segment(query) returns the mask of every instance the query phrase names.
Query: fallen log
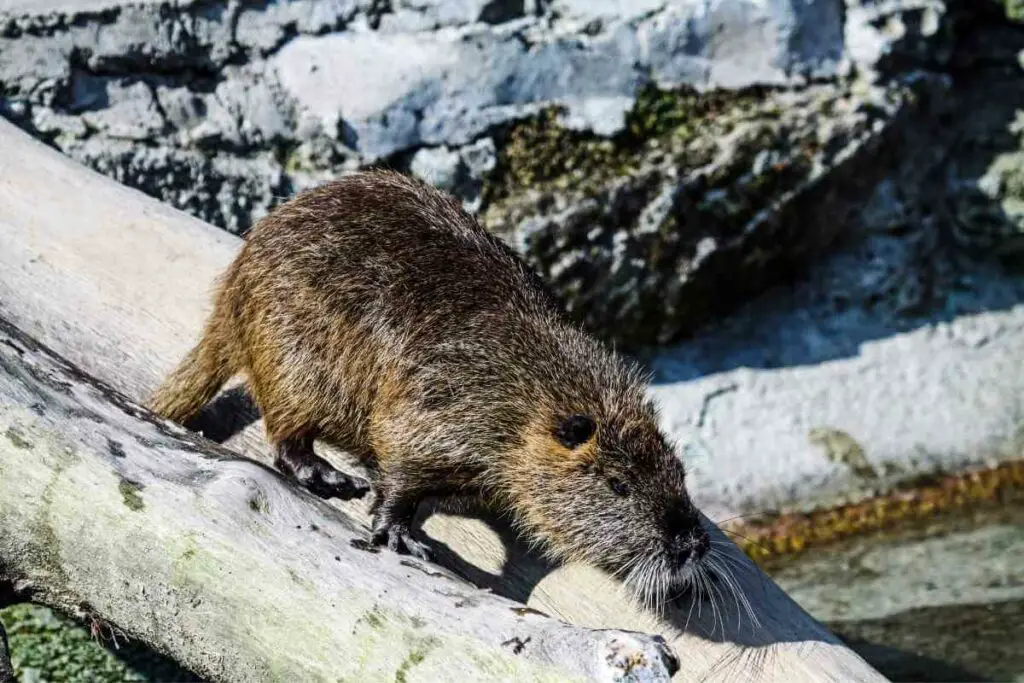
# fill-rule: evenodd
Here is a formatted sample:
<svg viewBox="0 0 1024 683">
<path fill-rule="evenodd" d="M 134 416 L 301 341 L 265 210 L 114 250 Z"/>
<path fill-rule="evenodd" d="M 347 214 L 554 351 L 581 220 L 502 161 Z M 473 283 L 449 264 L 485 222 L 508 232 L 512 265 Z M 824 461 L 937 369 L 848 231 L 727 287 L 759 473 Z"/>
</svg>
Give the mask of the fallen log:
<svg viewBox="0 0 1024 683">
<path fill-rule="evenodd" d="M 0 581 L 18 586 L 22 595 L 95 622 L 110 622 L 211 681 L 279 680 L 283 681 L 392 680 L 400 674 L 420 680 L 618 680 L 627 673 L 635 680 L 668 681 L 678 665 L 662 639 L 641 634 L 574 627 L 480 589 L 441 569 L 368 546 L 364 533 L 342 515 L 261 464 L 237 456 L 145 411 L 67 365 L 0 320 L 0 529 Z"/>
<path fill-rule="evenodd" d="M 240 244 L 237 239 L 88 170 L 0 120 L 0 298 L 0 314 L 74 364 L 135 400 L 143 399 L 194 343 L 209 307 L 209 291 L 214 277 L 228 264 Z M 738 593 L 750 602 L 749 614 L 739 596 L 709 588 L 715 604 L 690 597 L 669 605 L 661 616 L 639 610 L 607 575 L 582 565 L 547 566 L 523 549 L 508 532 L 494 523 L 468 517 L 436 514 L 425 520 L 424 529 L 439 552 L 439 561 L 488 589 L 575 624 L 596 628 L 616 628 L 662 634 L 681 657 L 678 679 L 778 681 L 879 681 L 882 677 L 799 607 L 719 533 L 717 540 L 733 571 Z M 226 444 L 266 464 L 271 458 L 258 421 L 227 440 Z M 344 511 L 354 528 L 367 528 L 366 500 L 332 504 Z M 347 467 L 341 454 L 324 453 L 340 467 Z M 120 558 L 107 567 L 116 573 Z"/>
</svg>

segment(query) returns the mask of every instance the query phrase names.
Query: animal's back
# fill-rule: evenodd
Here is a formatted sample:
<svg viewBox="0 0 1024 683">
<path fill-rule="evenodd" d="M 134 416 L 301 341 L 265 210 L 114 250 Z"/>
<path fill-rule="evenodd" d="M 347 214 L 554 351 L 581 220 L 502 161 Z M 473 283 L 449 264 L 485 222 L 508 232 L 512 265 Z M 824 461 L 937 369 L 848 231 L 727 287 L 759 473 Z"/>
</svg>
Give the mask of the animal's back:
<svg viewBox="0 0 1024 683">
<path fill-rule="evenodd" d="M 534 274 L 507 247 L 470 218 L 452 198 L 403 175 L 380 171 L 352 175 L 302 194 L 256 224 L 226 285 L 219 307 L 230 313 L 236 351 L 235 364 L 248 375 L 250 387 L 263 409 L 269 435 L 283 437 L 314 423 L 325 437 L 361 455 L 370 456 L 369 431 L 374 411 L 387 408 L 388 392 L 410 390 L 409 372 L 429 373 L 431 364 L 441 364 L 455 342 L 475 356 L 489 356 L 492 362 L 508 352 L 510 329 L 522 329 L 529 320 L 557 317 L 556 306 Z M 463 367 L 470 385 L 474 368 Z M 416 385 L 431 391 L 429 380 Z"/>
<path fill-rule="evenodd" d="M 340 472 L 313 451 L 314 439 L 330 441 L 370 463 L 375 492 L 372 541 L 427 558 L 428 547 L 412 537 L 410 527 L 419 502 L 429 496 L 480 495 L 504 508 L 556 557 L 588 557 L 611 571 L 621 571 L 641 559 L 641 576 L 684 567 L 693 549 L 708 548 L 684 488 L 682 468 L 662 436 L 639 371 L 567 319 L 536 276 L 508 247 L 486 232 L 450 197 L 400 174 L 360 173 L 302 194 L 274 210 L 258 223 L 223 279 L 203 338 L 163 385 L 150 405 L 155 412 L 180 422 L 211 398 L 231 373 L 244 372 L 277 453 L 276 467 L 320 496 L 346 498 L 365 496 L 369 482 Z"/>
</svg>

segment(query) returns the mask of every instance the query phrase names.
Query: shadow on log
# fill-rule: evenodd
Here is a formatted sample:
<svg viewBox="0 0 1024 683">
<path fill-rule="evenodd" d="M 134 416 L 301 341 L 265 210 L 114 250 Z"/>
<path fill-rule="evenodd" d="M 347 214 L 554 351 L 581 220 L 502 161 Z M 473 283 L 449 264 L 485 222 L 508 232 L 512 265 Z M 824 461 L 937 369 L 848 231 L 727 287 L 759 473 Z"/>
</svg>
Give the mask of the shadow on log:
<svg viewBox="0 0 1024 683">
<path fill-rule="evenodd" d="M 193 658 L 212 651 L 210 639 L 229 633 L 249 642 L 255 656 L 335 662 L 343 670 L 357 662 L 387 668 L 393 646 L 422 659 L 421 641 L 407 642 L 411 613 L 398 612 L 408 626 L 389 631 L 388 640 L 370 638 L 351 651 L 349 632 L 377 624 L 370 590 L 388 588 L 388 605 L 400 594 L 419 601 L 406 609 L 444 633 L 459 633 L 487 653 L 504 621 L 478 625 L 433 588 L 471 598 L 491 605 L 508 604 L 456 581 L 440 569 L 400 558 L 371 555 L 336 540 L 358 538 L 367 529 L 367 500 L 328 504 L 304 499 L 301 508 L 282 501 L 300 500 L 268 469 L 229 458 L 230 448 L 267 464 L 272 459 L 258 421 L 227 441 L 218 461 L 202 457 L 210 446 L 181 429 L 121 440 L 104 456 L 107 474 L 72 487 L 65 480 L 79 465 L 54 463 L 30 495 L 21 494 L 9 509 L 27 524 L 39 524 L 41 495 L 58 501 L 61 518 L 93 489 L 105 491 L 103 511 L 78 508 L 78 516 L 100 520 L 110 516 L 130 526 L 120 544 L 107 547 L 102 578 L 110 585 L 121 582 L 109 608 L 134 595 L 142 614 L 127 609 L 112 620 L 127 631 L 148 639 L 146 615 L 171 601 L 180 612 L 168 629 L 156 629 L 154 645 L 165 653 L 187 624 Z M 0 314 L 79 368 L 136 401 L 144 399 L 194 343 L 210 305 L 210 286 L 235 255 L 241 241 L 82 167 L 0 119 Z M 477 518 L 435 513 L 422 524 L 445 565 L 457 568 L 480 586 L 578 626 L 662 634 L 680 656 L 679 680 L 826 681 L 877 681 L 882 677 L 797 605 L 723 536 L 716 535 L 758 620 L 745 617 L 739 600 L 720 592 L 714 606 L 685 598 L 660 616 L 640 611 L 605 573 L 583 565 L 548 566 Z M 184 581 L 175 568 L 198 561 L 200 578 L 219 577 L 226 566 L 234 573 L 220 587 L 229 594 L 234 584 L 254 587 L 248 597 L 189 609 L 193 580 Z M 172 546 L 179 560 L 141 583 L 122 583 L 149 541 Z M 161 524 L 198 502 L 209 520 L 249 519 L 249 526 L 182 525 L 159 536 Z M 293 560 L 304 572 L 321 564 L 329 546 L 341 558 L 315 587 L 281 569 Z M 517 641 L 509 630 L 502 640 L 523 651 L 509 661 L 527 669 L 538 639 Z M 140 455 L 150 442 L 167 453 L 149 471 L 126 470 L 129 462 L 151 462 Z M 587 632 L 568 661 L 590 661 L 597 647 L 593 631 Z M 200 529 L 213 535 L 210 555 L 190 554 L 189 540 Z M 270 508 L 280 521 L 272 523 L 258 513 L 269 489 L 278 493 Z M 224 547 L 232 543 L 250 549 L 242 565 Z M 282 624 L 257 637 L 252 630 L 264 621 Z M 324 625 L 346 619 L 349 629 L 334 633 Z M 345 470 L 343 453 L 320 452 Z M 252 548 L 284 553 L 276 562 Z M 509 668 L 498 679 L 523 680 Z M 19 420 L 45 420 L 21 410 Z M 354 591 L 353 576 L 369 583 Z M 8 452 L 34 463 L 24 452 L 12 449 Z M 166 492 L 177 481 L 179 499 Z M 382 584 L 385 574 L 401 585 Z M 117 425 L 129 433 L 138 425 Z"/>
</svg>

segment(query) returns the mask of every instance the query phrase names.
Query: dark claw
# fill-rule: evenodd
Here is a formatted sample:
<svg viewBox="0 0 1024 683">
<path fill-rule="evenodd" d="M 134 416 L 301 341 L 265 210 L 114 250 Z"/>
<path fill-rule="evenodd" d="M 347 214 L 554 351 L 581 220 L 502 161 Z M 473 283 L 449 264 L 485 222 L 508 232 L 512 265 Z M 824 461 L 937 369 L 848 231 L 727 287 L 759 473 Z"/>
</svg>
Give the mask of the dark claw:
<svg viewBox="0 0 1024 683">
<path fill-rule="evenodd" d="M 432 552 L 429 545 L 418 541 L 412 538 L 411 532 L 407 526 L 400 524 L 394 524 L 387 528 L 376 531 L 371 538 L 371 542 L 375 545 L 382 545 L 386 544 L 389 550 L 396 553 L 404 552 L 421 560 L 428 562 L 432 560 Z"/>
</svg>

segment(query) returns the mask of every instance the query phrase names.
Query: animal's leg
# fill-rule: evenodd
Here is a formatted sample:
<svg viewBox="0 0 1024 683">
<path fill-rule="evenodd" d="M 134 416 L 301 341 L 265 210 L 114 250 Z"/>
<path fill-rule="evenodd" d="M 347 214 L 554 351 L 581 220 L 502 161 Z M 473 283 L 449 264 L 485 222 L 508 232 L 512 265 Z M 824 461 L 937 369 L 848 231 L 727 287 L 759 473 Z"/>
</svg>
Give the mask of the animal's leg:
<svg viewBox="0 0 1024 683">
<path fill-rule="evenodd" d="M 314 452 L 312 432 L 307 432 L 299 436 L 291 436 L 276 440 L 276 454 L 275 465 L 280 471 L 301 484 L 316 495 L 326 499 L 334 497 L 344 500 L 363 497 L 371 489 L 366 479 L 341 472 Z"/>
<path fill-rule="evenodd" d="M 378 496 L 373 515 L 372 534 L 371 541 L 376 545 L 386 544 L 391 551 L 396 552 L 404 551 L 422 560 L 429 561 L 432 555 L 429 545 L 418 541 L 412 538 L 411 529 L 412 522 L 420 502 L 426 496 L 422 490 L 405 482 L 401 476 L 385 475 L 377 487 Z"/>
</svg>

